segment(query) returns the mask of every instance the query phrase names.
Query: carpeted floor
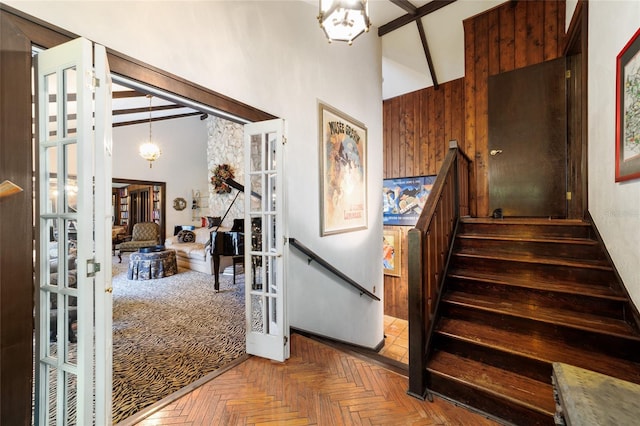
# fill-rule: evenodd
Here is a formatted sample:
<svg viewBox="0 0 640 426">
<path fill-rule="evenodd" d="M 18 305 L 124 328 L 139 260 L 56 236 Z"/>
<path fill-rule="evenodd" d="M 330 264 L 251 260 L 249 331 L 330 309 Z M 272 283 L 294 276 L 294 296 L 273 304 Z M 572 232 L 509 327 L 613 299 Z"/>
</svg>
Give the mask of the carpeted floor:
<svg viewBox="0 0 640 426">
<path fill-rule="evenodd" d="M 113 262 L 113 423 L 120 421 L 245 354 L 244 275 L 237 275 L 235 286 L 231 275 L 221 275 L 219 294 L 213 291 L 213 276 L 180 268 L 178 274 L 167 278 L 142 281 L 130 281 L 126 276 L 128 257 L 124 256 L 122 263 Z"/>
</svg>

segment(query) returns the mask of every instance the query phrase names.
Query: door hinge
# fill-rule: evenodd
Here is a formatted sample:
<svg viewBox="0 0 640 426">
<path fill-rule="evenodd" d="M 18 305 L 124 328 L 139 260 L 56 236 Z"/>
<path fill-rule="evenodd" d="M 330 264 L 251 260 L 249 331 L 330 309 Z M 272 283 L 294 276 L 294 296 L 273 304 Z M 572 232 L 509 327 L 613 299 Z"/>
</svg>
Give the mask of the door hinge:
<svg viewBox="0 0 640 426">
<path fill-rule="evenodd" d="M 566 192 L 566 200 L 570 200 L 568 201 L 572 200 L 572 192 L 568 191 L 570 192 Z"/>
<path fill-rule="evenodd" d="M 87 259 L 87 277 L 95 277 L 96 273 L 100 271 L 101 269 L 101 264 L 96 262 L 94 257 L 93 259 Z"/>
<path fill-rule="evenodd" d="M 101 86 L 100 85 L 100 81 L 96 76 L 96 75 L 95 71 L 88 71 L 87 70 L 85 83 L 88 88 L 93 92 L 95 92 L 96 88 Z"/>
<path fill-rule="evenodd" d="M 282 144 L 285 145 L 286 145 L 287 141 L 286 135 L 285 137 L 283 134 L 282 139 Z"/>
<path fill-rule="evenodd" d="M 287 336 L 283 336 L 283 340 L 284 344 L 283 346 L 286 346 L 288 342 L 288 338 Z"/>
<path fill-rule="evenodd" d="M 566 79 L 570 79 L 571 77 L 571 70 L 566 70 L 565 73 L 565 77 Z"/>
</svg>

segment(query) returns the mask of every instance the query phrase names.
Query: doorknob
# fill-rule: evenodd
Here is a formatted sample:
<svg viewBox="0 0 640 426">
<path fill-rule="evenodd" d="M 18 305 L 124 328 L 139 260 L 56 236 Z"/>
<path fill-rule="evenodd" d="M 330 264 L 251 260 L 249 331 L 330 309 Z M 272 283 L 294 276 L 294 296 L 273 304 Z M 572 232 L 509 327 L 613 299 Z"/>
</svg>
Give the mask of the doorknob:
<svg viewBox="0 0 640 426">
<path fill-rule="evenodd" d="M 490 155 L 493 156 L 495 156 L 500 154 L 504 151 L 497 149 L 493 149 L 490 151 Z"/>
</svg>

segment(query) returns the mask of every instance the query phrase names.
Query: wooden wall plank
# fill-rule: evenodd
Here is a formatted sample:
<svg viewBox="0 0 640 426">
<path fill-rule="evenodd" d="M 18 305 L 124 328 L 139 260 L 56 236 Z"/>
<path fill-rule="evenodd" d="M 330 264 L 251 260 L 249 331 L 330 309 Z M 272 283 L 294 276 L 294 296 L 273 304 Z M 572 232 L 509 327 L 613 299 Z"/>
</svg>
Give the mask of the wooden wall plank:
<svg viewBox="0 0 640 426">
<path fill-rule="evenodd" d="M 501 54 L 500 31 L 500 9 L 493 9 L 488 12 L 488 24 L 489 50 L 488 54 L 489 58 L 489 75 L 494 75 L 500 73 L 500 58 Z"/>
<path fill-rule="evenodd" d="M 402 104 L 401 99 L 397 99 L 393 104 L 394 108 L 394 116 L 396 119 L 392 120 L 391 124 L 393 133 L 393 137 L 391 141 L 391 150 L 390 148 L 392 162 L 391 163 L 390 177 L 399 176 L 400 170 L 400 159 L 399 155 L 400 135 L 400 121 L 398 118 L 401 110 L 400 107 Z"/>
<path fill-rule="evenodd" d="M 444 138 L 444 121 L 443 117 L 444 103 L 444 91 L 440 89 L 434 91 L 433 95 L 434 105 L 434 117 L 433 122 L 434 126 L 433 131 L 433 142 L 437 148 L 436 155 L 436 160 L 430 174 L 436 174 L 440 168 L 444 159 L 446 152 L 444 148 L 445 143 Z"/>
<path fill-rule="evenodd" d="M 451 133 L 448 139 L 456 139 L 462 145 L 464 142 L 464 79 L 459 79 L 452 82 L 451 107 Z"/>
<path fill-rule="evenodd" d="M 514 30 L 515 50 L 515 69 L 527 66 L 527 18 L 526 20 L 527 12 L 527 2 L 521 2 L 517 2 L 515 6 L 512 7 L 515 14 Z"/>
<path fill-rule="evenodd" d="M 544 61 L 544 48 L 543 44 L 544 36 L 544 1 L 530 1 L 525 3 L 527 4 L 526 26 L 527 30 L 527 65 L 537 64 Z"/>
<path fill-rule="evenodd" d="M 463 21 L 465 44 L 465 63 L 464 94 L 464 141 L 461 143 L 466 153 L 474 162 L 471 168 L 473 176 L 475 180 L 475 159 L 476 155 L 475 142 L 475 63 L 474 59 L 475 51 L 475 21 L 471 19 Z M 472 211 L 477 211 L 477 185 L 473 185 L 470 191 L 470 203 Z"/>
<path fill-rule="evenodd" d="M 420 98 L 421 117 L 420 132 L 420 141 L 419 139 L 420 146 L 421 158 L 423 162 L 420 166 L 420 172 L 423 176 L 428 174 L 428 166 L 433 160 L 430 153 L 430 147 L 428 141 L 428 99 L 427 90 L 422 90 Z"/>
<path fill-rule="evenodd" d="M 475 58 L 476 63 L 475 76 L 475 84 L 476 86 L 475 97 L 476 106 L 475 111 L 475 116 L 476 126 L 475 130 L 476 146 L 476 159 L 475 163 L 477 191 L 476 196 L 476 200 L 478 211 L 488 212 L 489 205 L 488 192 L 488 171 L 487 167 L 488 147 L 488 59 L 488 16 L 484 14 L 476 17 Z"/>
<path fill-rule="evenodd" d="M 514 69 L 515 65 L 515 23 L 513 17 L 513 6 L 509 5 L 508 7 L 503 6 L 499 8 L 500 36 L 499 44 L 500 42 L 500 64 L 499 66 L 500 72 L 505 72 Z"/>
<path fill-rule="evenodd" d="M 427 137 L 428 143 L 432 152 L 430 156 L 432 155 L 433 160 L 429 164 L 428 170 L 428 174 L 434 174 L 436 167 L 435 165 L 438 161 L 438 154 L 440 147 L 435 138 L 436 129 L 435 116 L 435 96 L 430 92 L 427 100 L 428 102 L 428 115 L 429 119 Z"/>
<path fill-rule="evenodd" d="M 451 138 L 452 130 L 452 95 L 453 85 L 447 85 L 441 89 L 444 94 L 444 130 L 443 141 L 447 141 Z"/>
<path fill-rule="evenodd" d="M 558 45 L 559 33 L 557 16 L 558 14 L 558 1 L 549 1 L 544 3 L 544 43 L 543 60 L 546 61 L 557 57 L 558 53 Z"/>
<path fill-rule="evenodd" d="M 557 0 L 557 27 L 556 25 L 558 35 L 557 40 L 557 55 L 553 58 L 561 57 L 564 53 L 563 48 L 564 50 L 565 41 L 567 36 L 565 31 L 566 5 L 566 0 Z M 580 2 L 578 7 L 581 7 Z"/>
<path fill-rule="evenodd" d="M 414 156 L 416 163 L 414 166 L 414 172 L 419 175 L 422 174 L 423 162 L 421 150 L 422 142 L 421 138 L 422 130 L 421 125 L 422 127 L 423 118 L 421 114 L 422 102 L 422 97 L 420 93 L 416 93 L 414 101 L 415 102 L 414 109 L 414 113 L 416 117 L 415 122 L 415 128 L 414 132 L 415 138 L 413 145 Z"/>
</svg>

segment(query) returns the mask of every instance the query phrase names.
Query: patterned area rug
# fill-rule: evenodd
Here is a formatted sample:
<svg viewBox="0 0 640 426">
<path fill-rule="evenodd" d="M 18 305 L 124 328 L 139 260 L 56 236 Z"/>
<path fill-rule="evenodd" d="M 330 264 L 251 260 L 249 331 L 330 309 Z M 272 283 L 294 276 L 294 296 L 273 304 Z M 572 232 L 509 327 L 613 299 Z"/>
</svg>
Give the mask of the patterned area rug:
<svg viewBox="0 0 640 426">
<path fill-rule="evenodd" d="M 213 276 L 180 268 L 178 274 L 167 278 L 138 281 L 128 280 L 126 276 L 128 257 L 123 257 L 123 263 L 113 262 L 113 422 L 117 423 L 241 356 L 245 354 L 245 340 L 244 275 L 237 275 L 235 286 L 231 275 L 223 275 L 220 279 L 220 292 L 215 294 Z"/>
</svg>

